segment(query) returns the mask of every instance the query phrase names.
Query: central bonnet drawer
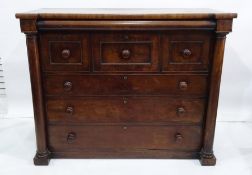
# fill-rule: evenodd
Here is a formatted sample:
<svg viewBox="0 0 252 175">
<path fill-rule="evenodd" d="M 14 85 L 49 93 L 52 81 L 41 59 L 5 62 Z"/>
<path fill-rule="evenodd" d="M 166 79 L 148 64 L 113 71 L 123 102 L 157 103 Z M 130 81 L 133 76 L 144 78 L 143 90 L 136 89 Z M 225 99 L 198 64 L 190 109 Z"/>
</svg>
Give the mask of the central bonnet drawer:
<svg viewBox="0 0 252 175">
<path fill-rule="evenodd" d="M 122 71 L 127 72 L 155 72 L 159 71 L 159 35 L 152 32 L 114 32 L 107 32 L 95 33 L 92 38 L 92 44 L 93 50 L 92 54 L 94 63 L 93 64 L 93 68 L 95 72 L 118 72 Z"/>
</svg>

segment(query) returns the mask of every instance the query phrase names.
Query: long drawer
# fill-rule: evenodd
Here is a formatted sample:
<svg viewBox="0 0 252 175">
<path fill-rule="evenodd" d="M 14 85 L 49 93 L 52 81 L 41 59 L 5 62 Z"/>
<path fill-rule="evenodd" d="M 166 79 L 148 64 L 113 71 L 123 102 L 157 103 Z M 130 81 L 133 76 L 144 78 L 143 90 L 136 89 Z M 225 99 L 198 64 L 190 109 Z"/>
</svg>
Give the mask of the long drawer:
<svg viewBox="0 0 252 175">
<path fill-rule="evenodd" d="M 138 122 L 177 122 L 198 123 L 202 121 L 204 115 L 205 105 L 205 99 L 180 99 L 164 97 L 84 97 L 82 98 L 68 99 L 64 99 L 54 98 L 47 101 L 46 105 L 47 117 L 49 122 L 56 123 L 78 123 L 82 122 L 89 123 L 110 123 L 129 122 L 133 123 Z"/>
<path fill-rule="evenodd" d="M 95 126 L 89 125 L 84 126 L 78 125 L 80 126 L 48 126 L 48 138 L 50 151 L 68 151 L 101 150 L 105 151 L 110 150 L 152 150 L 156 149 L 171 150 L 200 150 L 201 144 L 202 132 L 201 127 L 195 126 L 145 126 L 123 125 L 117 125 L 105 126 L 99 125 Z"/>
<path fill-rule="evenodd" d="M 76 96 L 85 96 L 104 95 L 102 96 L 111 95 L 190 95 L 205 96 L 207 91 L 207 82 L 208 80 L 207 75 L 161 75 L 163 74 L 155 75 L 150 75 L 146 74 L 140 75 L 124 75 L 126 74 L 118 75 L 81 75 L 44 75 L 44 90 L 47 95 L 53 95 L 57 96 L 61 95 Z"/>
</svg>

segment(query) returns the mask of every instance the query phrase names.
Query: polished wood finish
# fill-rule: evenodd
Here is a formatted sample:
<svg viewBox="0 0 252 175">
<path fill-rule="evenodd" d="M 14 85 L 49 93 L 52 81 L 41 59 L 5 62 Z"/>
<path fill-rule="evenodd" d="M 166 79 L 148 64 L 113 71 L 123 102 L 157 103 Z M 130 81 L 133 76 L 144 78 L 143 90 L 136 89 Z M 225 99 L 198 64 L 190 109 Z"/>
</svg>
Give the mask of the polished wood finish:
<svg viewBox="0 0 252 175">
<path fill-rule="evenodd" d="M 213 46 L 212 42 L 214 38 L 214 33 L 211 31 L 190 31 L 190 35 L 189 35 L 183 31 L 177 31 L 173 32 L 170 32 L 162 37 L 162 44 L 163 70 L 171 72 L 184 71 L 189 71 L 194 72 L 198 71 L 207 72 L 209 71 L 212 51 L 213 50 L 212 46 Z"/>
<path fill-rule="evenodd" d="M 36 134 L 37 148 L 37 152 L 34 158 L 34 164 L 47 165 L 49 162 L 50 153 L 47 147 L 47 139 L 46 122 L 46 118 L 44 105 L 42 81 L 40 66 L 39 51 L 37 43 L 37 36 L 33 34 L 28 34 L 26 35 L 27 43 L 28 55 L 30 74 L 32 93 L 34 110 L 34 114 Z"/>
<path fill-rule="evenodd" d="M 167 150 L 168 149 L 176 151 L 194 151 L 200 149 L 201 145 L 201 135 L 201 127 L 193 126 L 136 126 L 130 125 L 124 124 L 126 125 L 109 125 L 103 126 L 99 125 L 71 126 L 49 126 L 48 129 L 49 137 L 48 139 L 50 147 L 48 148 L 53 152 L 70 152 L 81 151 L 85 152 L 93 149 L 97 151 L 116 150 L 131 150 L 129 151 L 141 150 L 145 151 L 149 149 Z"/>
<path fill-rule="evenodd" d="M 37 24 L 41 31 L 49 31 L 51 30 L 55 31 L 59 31 L 63 29 L 67 31 L 70 30 L 88 30 L 99 31 L 104 30 L 111 31 L 120 31 L 124 29 L 128 30 L 132 30 L 136 31 L 139 30 L 143 31 L 160 30 L 189 29 L 203 28 L 206 29 L 215 29 L 216 25 L 217 24 L 213 21 L 194 21 L 190 20 L 182 21 L 181 20 L 177 21 L 169 21 L 159 20 L 155 21 L 151 20 L 146 21 L 140 20 L 142 21 L 136 20 L 137 21 L 119 20 L 105 20 L 85 21 L 87 20 L 75 21 L 71 20 L 65 21 L 61 21 L 57 20 L 51 21 L 45 20 L 47 21 L 38 21 Z"/>
<path fill-rule="evenodd" d="M 213 153 L 213 149 L 214 133 L 215 129 L 216 117 L 214 118 L 211 116 L 217 116 L 217 111 L 219 94 L 220 84 L 222 69 L 224 50 L 226 35 L 225 33 L 220 33 L 216 34 L 216 39 L 214 55 L 213 66 L 211 74 L 211 78 L 210 82 L 211 82 L 209 93 L 208 106 L 207 111 L 205 131 L 204 140 L 204 144 L 201 153 L 201 161 L 202 165 L 214 165 L 216 161 L 216 159 Z"/>
<path fill-rule="evenodd" d="M 85 71 L 89 71 L 90 64 L 89 61 L 90 56 L 88 52 L 89 48 L 89 44 L 88 33 L 82 33 L 82 35 L 71 33 L 63 33 L 48 32 L 44 33 L 40 33 L 39 38 L 40 38 L 39 43 L 41 51 L 40 53 L 41 55 L 42 69 L 45 71 L 53 71 L 57 70 L 62 71 L 74 71 L 78 70 Z"/>
<path fill-rule="evenodd" d="M 191 20 L 210 20 L 216 19 L 220 20 L 223 19 L 227 19 L 231 20 L 237 17 L 237 13 L 229 13 L 221 12 L 210 9 L 178 9 L 174 8 L 160 9 L 129 9 L 125 8 L 121 9 L 119 8 L 113 9 L 91 9 L 93 8 L 85 9 L 66 9 L 54 8 L 56 9 L 50 8 L 52 9 L 41 9 L 24 13 L 17 13 L 15 17 L 22 19 L 38 19 L 45 20 L 47 19 L 52 20 L 59 19 L 63 20 L 70 19 L 76 20 L 91 19 L 96 20 L 107 19 L 120 20 L 118 19 L 143 20 L 162 20 L 160 19 L 169 20 L 180 20 L 184 19 L 186 20 L 190 19 Z"/>
<path fill-rule="evenodd" d="M 168 75 L 160 74 L 156 75 L 148 74 L 115 74 L 108 74 L 91 75 L 48 75 L 48 74 L 44 76 L 44 91 L 46 95 L 51 96 L 61 96 L 65 95 L 70 96 L 93 96 L 116 95 L 165 95 L 170 96 L 185 95 L 190 96 L 194 95 L 199 97 L 206 96 L 208 76 L 204 74 L 200 75 Z"/>
<path fill-rule="evenodd" d="M 110 123 L 133 122 L 135 123 L 140 122 L 152 123 L 173 122 L 179 122 L 200 124 L 202 122 L 206 103 L 204 99 L 186 99 L 163 97 L 133 97 L 123 96 L 121 97 L 94 97 L 72 98 L 63 100 L 55 97 L 50 98 L 46 103 L 47 117 L 47 121 L 51 123 L 65 123 L 63 124 L 72 123 Z"/>
<path fill-rule="evenodd" d="M 94 34 L 92 46 L 93 46 L 93 53 L 92 53 L 94 61 L 94 71 L 99 72 L 109 71 L 110 72 L 127 72 L 132 71 L 159 72 L 159 58 L 158 60 L 159 55 L 158 51 L 159 47 L 159 34 L 150 32 L 145 33 L 141 32 L 130 32 L 130 34 L 127 32 L 111 32 L 107 33 L 105 32 Z"/>
<path fill-rule="evenodd" d="M 37 146 L 37 153 L 34 159 L 34 165 L 48 165 L 50 158 L 199 158 L 202 165 L 215 165 L 216 161 L 213 151 L 214 132 L 216 119 L 225 41 L 226 35 L 232 31 L 232 20 L 238 15 L 234 13 L 224 13 L 206 9 L 71 9 L 44 9 L 36 11 L 15 14 L 20 19 L 21 31 L 26 34 L 32 88 Z"/>
</svg>

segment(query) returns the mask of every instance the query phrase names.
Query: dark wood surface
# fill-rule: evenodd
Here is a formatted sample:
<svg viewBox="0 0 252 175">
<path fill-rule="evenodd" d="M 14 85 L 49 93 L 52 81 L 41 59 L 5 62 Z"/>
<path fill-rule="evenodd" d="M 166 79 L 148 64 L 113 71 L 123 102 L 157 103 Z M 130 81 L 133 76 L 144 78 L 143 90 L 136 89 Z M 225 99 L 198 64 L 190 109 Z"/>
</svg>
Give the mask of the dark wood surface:
<svg viewBox="0 0 252 175">
<path fill-rule="evenodd" d="M 45 71 L 54 71 L 59 70 L 65 71 L 72 70 L 89 71 L 90 63 L 89 58 L 90 56 L 88 51 L 90 46 L 88 37 L 88 33 L 77 34 L 75 33 L 62 33 L 62 34 L 54 32 L 55 33 L 41 33 L 39 37 L 40 37 L 39 45 L 41 50 L 40 54 L 41 54 L 42 69 Z"/>
<path fill-rule="evenodd" d="M 207 88 L 207 75 L 190 75 L 184 74 L 180 75 L 150 74 L 151 75 L 145 74 L 133 74 L 108 74 L 104 75 L 104 74 L 95 75 L 91 75 L 44 75 L 44 91 L 46 95 L 51 96 L 55 95 L 60 96 L 93 96 L 116 95 L 158 95 L 168 95 L 172 96 L 179 95 L 184 95 L 191 96 L 193 95 L 201 97 L 202 96 L 206 96 Z"/>
<path fill-rule="evenodd" d="M 209 9 L 177 9 L 173 8 L 163 9 L 133 9 L 121 8 L 93 9 L 92 8 L 86 9 L 64 9 L 56 8 L 54 9 L 43 9 L 22 13 L 15 14 L 17 18 L 26 19 L 66 19 L 95 19 L 93 20 L 102 19 L 158 19 L 156 20 L 165 19 L 231 19 L 237 17 L 237 13 L 230 13 L 220 12 L 215 10 Z"/>
<path fill-rule="evenodd" d="M 62 100 L 62 98 L 52 97 L 46 102 L 47 121 L 51 123 L 61 123 L 65 124 L 72 123 L 118 123 L 122 122 L 135 123 L 144 122 L 148 123 L 177 122 L 200 124 L 203 120 L 205 105 L 206 103 L 204 99 L 187 99 L 163 97 L 133 97 L 95 97 L 71 98 Z"/>
<path fill-rule="evenodd" d="M 201 145 L 201 127 L 193 126 L 140 126 L 118 125 L 114 126 L 108 125 L 104 126 L 98 125 L 81 126 L 49 126 L 48 130 L 49 136 L 49 140 L 50 150 L 53 152 L 68 152 L 83 151 L 91 149 L 99 151 L 115 149 L 116 150 L 124 149 L 129 150 L 139 150 L 153 149 L 166 150 L 168 149 L 176 151 L 178 150 L 185 151 L 192 151 L 199 150 Z"/>
<path fill-rule="evenodd" d="M 207 9 L 79 9 L 44 9 L 36 11 L 15 14 L 20 19 L 21 29 L 26 35 L 32 88 L 37 145 L 37 151 L 34 161 L 34 165 L 48 165 L 50 158 L 199 158 L 202 165 L 215 165 L 216 161 L 213 151 L 214 132 L 216 119 L 225 41 L 226 35 L 232 31 L 232 20 L 238 15 L 234 13 L 225 13 Z"/>
<path fill-rule="evenodd" d="M 93 54 L 94 62 L 94 71 L 140 71 L 157 72 L 159 69 L 159 61 L 158 57 L 159 55 L 158 51 L 159 47 L 159 37 L 157 33 L 147 32 L 146 33 L 140 32 L 108 32 L 110 33 L 99 32 L 92 37 Z"/>
</svg>

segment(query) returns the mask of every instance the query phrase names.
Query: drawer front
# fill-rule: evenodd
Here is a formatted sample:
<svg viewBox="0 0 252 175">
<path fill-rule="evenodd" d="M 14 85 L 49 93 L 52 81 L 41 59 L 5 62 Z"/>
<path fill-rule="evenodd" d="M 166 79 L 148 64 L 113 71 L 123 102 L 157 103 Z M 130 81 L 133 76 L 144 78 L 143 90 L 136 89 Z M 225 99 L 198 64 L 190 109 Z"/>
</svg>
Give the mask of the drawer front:
<svg viewBox="0 0 252 175">
<path fill-rule="evenodd" d="M 52 99 L 47 101 L 46 107 L 47 113 L 47 117 L 49 122 L 69 123 L 78 123 L 82 122 L 89 123 L 108 123 L 131 122 L 146 122 L 144 123 L 153 122 L 177 122 L 198 123 L 202 121 L 204 114 L 205 100 L 201 99 L 176 99 L 164 97 L 83 97 L 85 98 L 69 99 Z"/>
<path fill-rule="evenodd" d="M 94 66 L 94 71 L 108 71 L 113 72 L 123 71 L 125 72 L 130 71 L 139 72 L 137 71 L 154 72 L 159 71 L 159 58 L 158 54 L 159 46 L 159 38 L 157 34 L 141 32 L 142 33 L 136 32 L 129 32 L 131 33 L 123 32 L 107 32 L 105 33 L 98 33 L 94 34 L 92 43 L 93 51 Z"/>
<path fill-rule="evenodd" d="M 48 133 L 49 145 L 50 151 L 67 151 L 90 150 L 121 150 L 125 149 L 132 150 L 148 150 L 158 149 L 181 150 L 199 150 L 201 146 L 201 136 L 202 134 L 201 127 L 193 126 L 141 126 L 119 125 L 104 126 L 100 125 L 93 126 L 91 125 L 82 126 L 48 126 Z"/>
<path fill-rule="evenodd" d="M 72 34 L 64 33 L 65 34 L 48 33 L 42 34 L 44 33 L 40 34 L 40 47 L 41 59 L 44 71 L 73 71 L 77 70 L 82 71 L 89 71 L 89 53 L 88 34 L 82 33 L 84 34 Z"/>
<path fill-rule="evenodd" d="M 173 95 L 188 95 L 205 96 L 207 89 L 207 75 L 46 75 L 44 78 L 44 88 L 47 95 L 60 95 L 77 96 L 106 95 Z"/>
<path fill-rule="evenodd" d="M 173 33 L 164 35 L 162 42 L 163 62 L 163 71 L 209 71 L 209 64 L 211 56 L 212 42 L 212 34 L 209 32 L 191 32 L 190 34 L 186 33 L 180 33 L 176 32 L 178 33 Z"/>
</svg>

